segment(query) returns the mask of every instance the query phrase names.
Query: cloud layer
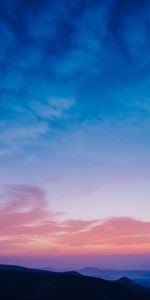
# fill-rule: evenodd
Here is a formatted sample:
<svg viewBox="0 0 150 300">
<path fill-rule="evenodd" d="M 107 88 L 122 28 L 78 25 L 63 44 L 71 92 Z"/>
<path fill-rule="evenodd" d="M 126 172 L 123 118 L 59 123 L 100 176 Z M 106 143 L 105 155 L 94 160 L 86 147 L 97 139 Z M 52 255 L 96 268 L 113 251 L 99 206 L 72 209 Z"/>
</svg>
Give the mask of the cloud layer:
<svg viewBox="0 0 150 300">
<path fill-rule="evenodd" d="M 5 192 L 2 198 L 7 197 L 7 203 L 4 202 L 0 209 L 0 236 L 1 246 L 0 255 L 10 255 L 14 254 L 23 255 L 27 254 L 32 256 L 33 254 L 44 255 L 51 255 L 57 253 L 63 255 L 83 254 L 87 255 L 126 254 L 144 254 L 149 253 L 150 247 L 150 222 L 145 222 L 126 217 L 114 218 L 103 220 L 72 220 L 64 219 L 60 220 L 61 213 L 52 211 L 48 208 L 45 194 L 42 189 L 30 186 L 9 186 L 4 188 Z"/>
</svg>

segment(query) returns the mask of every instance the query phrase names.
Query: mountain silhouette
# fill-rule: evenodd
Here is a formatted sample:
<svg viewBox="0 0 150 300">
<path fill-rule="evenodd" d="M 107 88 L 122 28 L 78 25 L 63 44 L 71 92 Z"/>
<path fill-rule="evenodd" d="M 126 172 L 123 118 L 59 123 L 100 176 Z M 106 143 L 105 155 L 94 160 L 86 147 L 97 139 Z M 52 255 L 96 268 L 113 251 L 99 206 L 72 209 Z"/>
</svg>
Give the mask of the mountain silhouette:
<svg viewBox="0 0 150 300">
<path fill-rule="evenodd" d="M 119 282 L 113 282 L 101 279 L 94 278 L 81 275 L 75 272 L 58 273 L 25 268 L 14 266 L 0 266 L 0 299 L 3 300 L 62 300 L 99 300 L 150 300 L 150 295 L 144 287 L 141 293 L 137 290 L 130 287 Z"/>
<path fill-rule="evenodd" d="M 86 267 L 79 270 L 78 271 L 80 274 L 93 277 L 106 279 L 107 280 L 112 280 L 110 281 L 118 280 L 121 278 L 125 278 L 125 277 L 130 279 L 136 283 L 140 284 L 144 286 L 150 287 L 150 271 L 142 270 L 119 270 L 103 269 L 90 267 Z"/>
<path fill-rule="evenodd" d="M 141 296 L 145 294 L 150 295 L 150 288 L 146 288 L 132 281 L 128 278 L 126 277 L 122 277 L 124 278 L 121 278 L 118 280 L 116 282 L 121 285 L 129 288 L 133 291 L 138 292 L 138 294 L 142 295 Z"/>
<path fill-rule="evenodd" d="M 124 286 L 132 288 L 138 288 L 139 286 L 139 285 L 135 283 L 128 278 L 127 277 L 123 277 L 118 280 L 116 282 Z"/>
</svg>

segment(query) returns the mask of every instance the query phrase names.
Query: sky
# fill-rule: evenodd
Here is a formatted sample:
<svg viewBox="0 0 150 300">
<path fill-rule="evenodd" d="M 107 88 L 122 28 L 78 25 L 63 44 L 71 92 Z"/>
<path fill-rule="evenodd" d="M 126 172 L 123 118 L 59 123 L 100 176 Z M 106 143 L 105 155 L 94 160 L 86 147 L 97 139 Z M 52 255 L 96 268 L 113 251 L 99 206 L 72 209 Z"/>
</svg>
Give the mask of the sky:
<svg viewBox="0 0 150 300">
<path fill-rule="evenodd" d="M 150 101 L 150 2 L 145 0 L 60 0 L 10 0 L 0 0 L 0 179 L 0 263 L 8 263 L 39 267 L 68 267 L 72 268 L 90 265 L 106 268 L 150 268 Z"/>
</svg>

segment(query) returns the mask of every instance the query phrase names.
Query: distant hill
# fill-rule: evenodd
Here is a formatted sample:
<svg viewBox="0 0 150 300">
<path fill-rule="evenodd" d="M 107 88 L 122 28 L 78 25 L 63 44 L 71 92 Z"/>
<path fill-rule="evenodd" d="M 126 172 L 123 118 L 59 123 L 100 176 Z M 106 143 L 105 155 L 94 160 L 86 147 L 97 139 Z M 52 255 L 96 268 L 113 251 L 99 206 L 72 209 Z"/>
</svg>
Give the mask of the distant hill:
<svg viewBox="0 0 150 300">
<path fill-rule="evenodd" d="M 83 275 L 90 276 L 98 278 L 102 278 L 108 280 L 113 280 L 111 281 L 117 280 L 123 277 L 126 277 L 134 281 L 135 282 L 144 286 L 150 287 L 150 271 L 138 270 L 104 270 L 99 268 L 95 268 L 88 267 L 78 270 L 79 273 Z"/>
<path fill-rule="evenodd" d="M 138 284 L 136 289 L 133 282 L 134 288 L 132 288 L 132 283 L 130 280 L 130 284 L 125 285 L 121 282 L 113 282 L 95 278 L 83 276 L 74 272 L 59 273 L 37 270 L 33 269 L 28 269 L 15 266 L 0 266 L 0 299 L 3 300 L 71 300 L 137 300 L 149 300 L 150 296 L 147 292 L 148 289 L 142 288 L 142 292 L 139 293 Z"/>
<path fill-rule="evenodd" d="M 129 288 L 132 289 L 132 290 L 137 292 L 138 290 L 139 295 L 140 293 L 142 297 L 143 294 L 149 294 L 150 296 L 150 288 L 146 288 L 136 283 L 125 277 L 121 278 L 118 280 L 116 282 L 121 285 Z"/>
<path fill-rule="evenodd" d="M 132 288 L 133 289 L 141 289 L 141 287 L 143 291 L 143 287 L 140 286 L 132 281 L 126 277 L 123 277 L 118 280 L 116 282 L 121 285 Z"/>
</svg>

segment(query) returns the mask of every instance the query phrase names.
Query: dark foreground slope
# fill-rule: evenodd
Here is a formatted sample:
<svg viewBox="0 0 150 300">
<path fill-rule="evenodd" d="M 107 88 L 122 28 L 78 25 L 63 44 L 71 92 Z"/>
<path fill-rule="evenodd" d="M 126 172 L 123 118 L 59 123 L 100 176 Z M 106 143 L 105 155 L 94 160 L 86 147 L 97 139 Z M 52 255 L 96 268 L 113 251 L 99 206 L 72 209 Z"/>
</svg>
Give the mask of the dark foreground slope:
<svg viewBox="0 0 150 300">
<path fill-rule="evenodd" d="M 144 292 L 139 294 L 138 290 L 122 285 L 117 282 L 112 282 L 95 278 L 85 277 L 76 273 L 55 273 L 43 271 L 22 268 L 18 267 L 0 266 L 0 299 L 3 300 L 62 300 L 60 299 L 69 300 L 150 300 L 150 295 L 148 295 Z"/>
</svg>

